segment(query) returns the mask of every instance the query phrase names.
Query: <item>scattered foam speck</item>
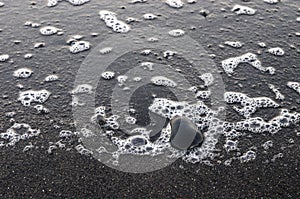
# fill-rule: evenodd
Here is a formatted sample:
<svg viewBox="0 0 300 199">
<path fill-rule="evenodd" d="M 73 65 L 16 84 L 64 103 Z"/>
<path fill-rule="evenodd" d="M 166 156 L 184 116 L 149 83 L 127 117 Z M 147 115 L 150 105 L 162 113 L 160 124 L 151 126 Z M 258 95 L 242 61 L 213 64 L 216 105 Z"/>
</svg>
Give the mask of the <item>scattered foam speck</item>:
<svg viewBox="0 0 300 199">
<path fill-rule="evenodd" d="M 262 0 L 266 3 L 271 4 L 276 4 L 281 0 Z"/>
<path fill-rule="evenodd" d="M 50 82 L 58 80 L 59 77 L 57 75 L 51 74 L 53 75 L 48 75 L 47 78 L 46 76 L 44 80 L 47 82 Z"/>
<path fill-rule="evenodd" d="M 151 13 L 147 13 L 143 15 L 143 18 L 147 20 L 153 20 L 157 18 L 157 15 Z"/>
<path fill-rule="evenodd" d="M 91 85 L 87 84 L 79 84 L 81 85 L 77 85 L 75 89 L 70 92 L 73 94 L 91 94 L 93 89 L 93 87 Z"/>
<path fill-rule="evenodd" d="M 55 28 L 57 27 L 51 26 L 44 26 L 46 27 L 42 27 L 40 30 L 40 33 L 43 35 L 47 36 L 56 34 L 57 33 L 59 29 Z"/>
<path fill-rule="evenodd" d="M 115 76 L 115 72 L 111 71 L 106 71 L 101 74 L 101 75 L 103 79 L 109 80 L 114 78 Z"/>
<path fill-rule="evenodd" d="M 225 41 L 225 44 L 234 48 L 241 48 L 243 45 L 241 42 L 237 41 Z"/>
<path fill-rule="evenodd" d="M 85 51 L 90 49 L 90 43 L 86 41 L 76 41 L 72 43 L 69 49 L 71 53 L 75 54 L 78 53 Z"/>
<path fill-rule="evenodd" d="M 281 94 L 281 93 L 277 87 L 276 87 L 272 84 L 268 84 L 268 86 L 272 91 L 275 95 L 275 99 L 282 100 L 286 99 L 285 98 L 283 94 Z"/>
<path fill-rule="evenodd" d="M 185 33 L 186 32 L 180 29 L 175 29 L 173 30 L 172 30 L 168 32 L 169 34 L 170 35 L 174 37 L 180 37 L 184 35 Z"/>
</svg>

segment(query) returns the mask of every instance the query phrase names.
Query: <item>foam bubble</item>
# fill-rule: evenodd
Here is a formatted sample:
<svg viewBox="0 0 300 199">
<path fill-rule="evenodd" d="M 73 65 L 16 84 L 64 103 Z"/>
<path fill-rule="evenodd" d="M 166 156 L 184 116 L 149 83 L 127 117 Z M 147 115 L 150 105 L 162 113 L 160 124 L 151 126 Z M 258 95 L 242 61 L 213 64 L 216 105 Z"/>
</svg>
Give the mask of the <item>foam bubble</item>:
<svg viewBox="0 0 300 199">
<path fill-rule="evenodd" d="M 180 37 L 184 35 L 185 33 L 185 31 L 181 29 L 175 29 L 170 31 L 167 33 L 171 36 L 176 37 Z"/>
<path fill-rule="evenodd" d="M 44 81 L 49 82 L 57 81 L 59 78 L 57 75 L 51 74 L 53 75 L 47 75 L 49 76 L 45 77 Z"/>
<path fill-rule="evenodd" d="M 246 6 L 239 5 L 235 5 L 232 10 L 234 12 L 239 15 L 254 15 L 256 12 L 256 10 Z"/>
<path fill-rule="evenodd" d="M 72 43 L 69 49 L 71 53 L 75 54 L 78 53 L 85 51 L 90 49 L 90 43 L 86 41 L 76 41 Z"/>
<path fill-rule="evenodd" d="M 0 62 L 5 62 L 11 57 L 7 54 L 4 54 L 0 55 Z"/>
<path fill-rule="evenodd" d="M 34 56 L 32 55 L 34 54 L 28 53 L 24 55 L 24 58 L 26 59 L 30 59 Z"/>
<path fill-rule="evenodd" d="M 147 20 L 153 20 L 157 18 L 157 15 L 151 13 L 147 13 L 143 15 L 143 18 Z"/>
<path fill-rule="evenodd" d="M 287 85 L 288 87 L 294 90 L 299 94 L 300 94 L 300 82 L 288 82 Z"/>
<path fill-rule="evenodd" d="M 30 106 L 32 102 L 43 103 L 48 99 L 51 94 L 50 92 L 44 89 L 42 90 L 30 90 L 22 92 L 20 92 L 19 96 L 18 101 L 22 101 L 20 102 L 25 106 Z"/>
<path fill-rule="evenodd" d="M 46 27 L 42 27 L 40 30 L 40 33 L 43 35 L 48 36 L 53 35 L 57 33 L 59 29 L 55 28 L 57 27 L 51 26 L 44 26 Z"/>
<path fill-rule="evenodd" d="M 165 3 L 171 7 L 174 8 L 178 8 L 176 9 L 181 8 L 182 8 L 184 4 L 181 0 L 166 0 Z"/>
<path fill-rule="evenodd" d="M 42 105 L 36 105 L 35 104 L 34 109 L 37 109 L 35 110 L 39 113 L 49 113 L 50 112 L 48 108 L 47 108 Z"/>
<path fill-rule="evenodd" d="M 262 0 L 266 3 L 271 4 L 276 4 L 281 0 Z"/>
<path fill-rule="evenodd" d="M 265 3 L 272 4 L 276 4 L 281 0 L 264 0 Z"/>
<path fill-rule="evenodd" d="M 106 71 L 101 74 L 101 75 L 103 79 L 108 80 L 113 79 L 115 76 L 115 72 L 111 71 Z"/>
<path fill-rule="evenodd" d="M 225 41 L 225 44 L 234 48 L 241 48 L 243 45 L 241 42 L 237 41 Z"/>
<path fill-rule="evenodd" d="M 279 47 L 274 47 L 276 48 L 272 48 L 268 49 L 268 51 L 269 53 L 274 55 L 277 56 L 283 56 L 285 53 L 283 49 Z"/>
<path fill-rule="evenodd" d="M 70 92 L 73 94 L 91 94 L 93 89 L 93 87 L 91 85 L 87 84 L 79 84 L 81 85 L 77 85 L 77 87 L 73 90 Z"/>
<path fill-rule="evenodd" d="M 112 52 L 112 48 L 110 47 L 106 47 L 101 49 L 98 51 L 102 54 L 108 54 L 108 53 Z"/>
<path fill-rule="evenodd" d="M 154 76 L 156 77 L 152 77 L 151 80 L 152 83 L 159 86 L 174 87 L 178 86 L 177 85 L 174 81 L 163 76 Z"/>
<path fill-rule="evenodd" d="M 83 5 L 84 4 L 90 1 L 91 0 L 66 0 L 71 4 L 77 6 Z"/>
<path fill-rule="evenodd" d="M 15 71 L 14 70 L 13 76 L 19 78 L 26 78 L 30 77 L 33 72 L 31 69 L 25 68 L 21 68 L 19 69 Z"/>
<path fill-rule="evenodd" d="M 35 43 L 34 48 L 40 48 L 45 47 L 45 43 L 43 42 L 37 42 L 39 43 Z"/>
<path fill-rule="evenodd" d="M 263 48 L 267 47 L 265 46 L 267 45 L 263 42 L 259 42 L 258 45 Z"/>
</svg>

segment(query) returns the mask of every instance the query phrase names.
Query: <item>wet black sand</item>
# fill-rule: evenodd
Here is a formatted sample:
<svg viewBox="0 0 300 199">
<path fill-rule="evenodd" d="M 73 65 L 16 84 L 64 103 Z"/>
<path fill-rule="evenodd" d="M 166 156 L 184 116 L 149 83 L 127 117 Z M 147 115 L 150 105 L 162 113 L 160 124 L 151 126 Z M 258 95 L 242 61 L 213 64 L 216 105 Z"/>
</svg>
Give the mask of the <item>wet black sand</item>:
<svg viewBox="0 0 300 199">
<path fill-rule="evenodd" d="M 146 12 L 162 13 L 162 19 L 148 22 L 142 21 L 131 28 L 148 25 L 152 23 L 170 27 L 187 29 L 188 34 L 204 46 L 209 53 L 216 54 L 215 62 L 220 63 L 223 59 L 246 52 L 257 51 L 257 42 L 265 42 L 270 46 L 279 46 L 284 48 L 287 54 L 282 58 L 273 57 L 264 52 L 261 57 L 263 64 L 277 68 L 276 76 L 268 76 L 250 67 L 239 67 L 237 71 L 241 80 L 230 79 L 223 73 L 226 89 L 242 92 L 255 96 L 265 95 L 272 96 L 271 92 L 267 89 L 266 82 L 280 86 L 287 99 L 281 105 L 299 112 L 299 96 L 282 86 L 288 81 L 299 81 L 299 38 L 295 36 L 295 32 L 300 31 L 300 24 L 295 22 L 299 3 L 292 1 L 271 6 L 259 1 L 250 1 L 247 5 L 261 9 L 255 17 L 237 16 L 229 11 L 233 3 L 243 3 L 243 1 L 228 1 L 228 6 L 220 1 L 213 3 L 198 3 L 193 7 L 186 7 L 179 11 L 160 6 L 160 1 L 152 1 L 153 7 L 138 5 L 140 9 L 130 6 L 124 1 L 116 1 L 109 8 L 106 1 L 93 1 L 83 6 L 74 7 L 64 2 L 53 8 L 47 8 L 45 1 L 37 1 L 37 5 L 30 5 L 30 2 L 2 0 L 6 5 L 0 9 L 1 43 L 0 52 L 10 54 L 15 63 L 0 63 L 1 114 L 1 133 L 10 126 L 9 118 L 5 117 L 5 112 L 16 111 L 15 121 L 28 123 L 34 127 L 42 129 L 42 135 L 30 141 L 40 148 L 23 153 L 24 144 L 22 142 L 13 148 L 0 148 L 0 198 L 172 198 L 299 198 L 300 175 L 299 170 L 300 151 L 299 144 L 299 137 L 295 137 L 295 143 L 291 145 L 286 140 L 300 130 L 298 125 L 285 129 L 272 138 L 276 144 L 267 154 L 260 153 L 254 161 L 245 164 L 235 161 L 229 167 L 222 165 L 211 167 L 200 164 L 188 164 L 178 160 L 170 166 L 155 172 L 143 174 L 123 173 L 109 168 L 91 157 L 80 155 L 74 150 L 69 151 L 57 150 L 52 154 L 47 154 L 48 142 L 57 141 L 57 131 L 52 125 L 59 125 L 64 129 L 74 129 L 72 116 L 71 97 L 68 93 L 72 90 L 76 73 L 88 51 L 77 55 L 70 54 L 64 46 L 68 35 L 79 34 L 86 35 L 85 39 L 95 45 L 113 33 L 99 20 L 98 13 L 99 9 L 110 9 L 125 18 L 130 13 L 139 17 Z M 26 89 L 49 89 L 54 95 L 47 102 L 51 112 L 47 115 L 39 115 L 16 102 L 19 90 L 15 85 L 22 82 Z M 42 37 L 37 29 L 29 28 L 24 26 L 25 21 L 31 21 L 54 25 L 65 30 L 65 34 L 61 36 Z M 11 74 L 17 67 L 31 67 L 34 71 L 34 76 L 26 80 L 13 79 Z M 219 44 L 231 39 L 238 39 L 247 43 L 242 49 L 218 48 Z M 63 77 L 58 84 L 40 84 L 45 75 L 55 73 Z M 241 141 L 245 148 L 253 143 L 263 143 L 262 137 L 254 136 Z M 266 159 L 270 160 L 277 152 L 284 152 L 284 157 L 273 162 L 263 163 Z M 229 106 L 228 111 L 228 120 L 240 119 Z M 34 43 L 45 40 L 46 48 L 33 49 Z M 202 9 L 207 9 L 211 13 L 205 18 L 198 13 Z M 24 60 L 23 55 L 29 52 L 34 54 L 34 59 Z M 275 113 L 261 111 L 256 113 L 266 118 Z M 109 93 L 100 93 L 101 99 L 109 98 Z M 99 37 L 88 36 L 93 32 L 99 32 Z M 13 40 L 21 40 L 21 44 L 15 44 Z M 130 55 L 121 58 L 131 59 Z M 224 7 L 228 12 L 220 11 Z M 289 47 L 293 44 L 297 49 Z M 243 84 L 242 89 L 237 83 Z M 121 9 L 124 4 L 127 9 Z M 183 24 L 183 19 L 189 21 Z M 176 13 L 169 18 L 172 12 Z M 279 148 L 287 145 L 285 149 Z"/>
</svg>

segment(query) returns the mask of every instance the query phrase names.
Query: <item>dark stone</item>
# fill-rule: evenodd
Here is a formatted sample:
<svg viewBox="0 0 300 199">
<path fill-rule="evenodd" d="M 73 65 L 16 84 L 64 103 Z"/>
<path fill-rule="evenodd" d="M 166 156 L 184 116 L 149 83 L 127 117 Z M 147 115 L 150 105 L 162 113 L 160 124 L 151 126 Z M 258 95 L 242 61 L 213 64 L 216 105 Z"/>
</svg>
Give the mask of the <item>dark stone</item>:
<svg viewBox="0 0 300 199">
<path fill-rule="evenodd" d="M 203 141 L 203 134 L 202 134 L 194 123 L 186 117 L 175 116 L 170 122 L 171 126 L 171 135 L 170 139 L 171 145 L 175 148 L 180 150 L 184 150 L 200 145 Z"/>
</svg>

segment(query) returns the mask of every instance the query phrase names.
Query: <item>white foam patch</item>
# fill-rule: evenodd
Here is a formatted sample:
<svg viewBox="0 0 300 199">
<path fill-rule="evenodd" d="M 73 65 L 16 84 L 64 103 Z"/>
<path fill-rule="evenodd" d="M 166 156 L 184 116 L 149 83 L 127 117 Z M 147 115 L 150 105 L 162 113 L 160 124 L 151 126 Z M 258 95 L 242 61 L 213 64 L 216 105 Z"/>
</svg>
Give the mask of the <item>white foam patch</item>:
<svg viewBox="0 0 300 199">
<path fill-rule="evenodd" d="M 247 6 L 237 5 L 235 5 L 232 9 L 232 11 L 239 15 L 254 15 L 256 12 L 256 10 Z"/>
<path fill-rule="evenodd" d="M 176 37 L 180 37 L 184 35 L 185 33 L 185 31 L 181 29 L 175 29 L 170 31 L 167 33 L 171 36 Z"/>
<path fill-rule="evenodd" d="M 250 150 L 248 151 L 239 157 L 240 162 L 243 163 L 247 163 L 247 162 L 255 160 L 256 156 L 256 152 L 254 150 Z"/>
<path fill-rule="evenodd" d="M 300 82 L 289 82 L 288 81 L 287 86 L 295 91 L 299 94 L 300 94 Z"/>
<path fill-rule="evenodd" d="M 6 132 L 2 133 L 0 133 L 0 147 L 2 146 L 11 147 L 9 146 L 14 146 L 19 142 L 23 140 L 26 140 L 35 137 L 39 136 L 41 132 L 40 131 L 39 129 L 33 129 L 29 124 L 23 123 L 14 123 L 11 127 L 6 130 Z"/>
<path fill-rule="evenodd" d="M 177 83 L 170 79 L 163 76 L 154 76 L 156 77 L 152 77 L 151 80 L 152 83 L 158 86 L 174 87 L 178 86 L 177 85 Z"/>
<path fill-rule="evenodd" d="M 39 113 L 49 113 L 50 112 L 48 108 L 47 108 L 42 105 L 36 105 L 35 104 L 34 109 L 37 109 L 35 110 Z"/>
<path fill-rule="evenodd" d="M 51 74 L 53 75 L 47 75 L 49 76 L 45 77 L 44 81 L 49 82 L 57 81 L 59 78 L 57 75 Z"/>
<path fill-rule="evenodd" d="M 121 75 L 117 77 L 118 85 L 121 86 L 125 85 L 126 80 L 127 82 L 128 76 L 124 75 Z"/>
<path fill-rule="evenodd" d="M 0 62 L 5 62 L 11 57 L 7 54 L 1 54 L 0 57 Z"/>
<path fill-rule="evenodd" d="M 158 16 L 154 14 L 150 13 L 147 13 L 143 15 L 143 18 L 147 20 L 153 20 L 157 18 Z"/>
<path fill-rule="evenodd" d="M 268 86 L 275 95 L 275 99 L 282 100 L 286 99 L 285 98 L 285 97 L 279 90 L 276 86 L 272 84 L 268 84 Z"/>
<path fill-rule="evenodd" d="M 143 67 L 146 69 L 150 70 L 151 72 L 153 69 L 154 63 L 152 62 L 142 62 L 141 65 Z"/>
<path fill-rule="evenodd" d="M 43 35 L 48 36 L 56 34 L 59 30 L 59 29 L 53 26 L 44 26 L 46 27 L 42 27 L 40 30 L 40 33 Z"/>
<path fill-rule="evenodd" d="M 207 86 L 211 86 L 214 82 L 214 78 L 212 74 L 210 73 L 206 73 L 202 74 L 201 76 L 199 76 L 202 81 L 204 81 L 204 85 Z"/>
<path fill-rule="evenodd" d="M 222 61 L 222 66 L 227 75 L 231 76 L 234 72 L 234 71 L 238 66 L 239 64 L 243 63 L 247 63 L 251 65 L 257 69 L 263 72 L 268 72 L 269 74 L 273 74 L 275 73 L 275 69 L 272 67 L 263 67 L 260 61 L 255 54 L 251 53 L 247 53 L 240 56 L 228 58 L 228 59 Z"/>
<path fill-rule="evenodd" d="M 259 42 L 258 45 L 263 48 L 267 47 L 265 46 L 267 45 L 263 42 Z"/>
<path fill-rule="evenodd" d="M 33 56 L 33 54 L 29 53 L 28 53 L 24 55 L 24 59 L 31 59 Z"/>
<path fill-rule="evenodd" d="M 49 7 L 53 7 L 57 5 L 59 1 L 63 1 L 61 0 L 48 0 L 47 5 Z"/>
<path fill-rule="evenodd" d="M 242 93 L 234 92 L 227 92 L 224 94 L 224 98 L 226 102 L 230 104 L 235 103 L 240 103 L 243 107 L 244 108 L 239 108 L 235 106 L 232 108 L 238 113 L 246 118 L 249 118 L 252 114 L 256 112 L 258 108 L 269 108 L 271 107 L 276 108 L 280 105 L 271 99 L 266 97 L 261 97 L 251 98 L 246 95 Z"/>
<path fill-rule="evenodd" d="M 285 53 L 283 49 L 279 47 L 274 47 L 276 48 L 272 48 L 268 49 L 268 51 L 269 53 L 274 55 L 277 56 L 283 56 Z"/>
<path fill-rule="evenodd" d="M 171 7 L 174 8 L 178 8 L 176 9 L 181 8 L 182 8 L 184 4 L 181 0 L 166 0 L 165 3 Z"/>
<path fill-rule="evenodd" d="M 100 19 L 104 21 L 107 27 L 111 28 L 114 32 L 121 33 L 126 33 L 130 31 L 130 26 L 124 22 L 117 19 L 116 13 L 109 11 L 105 10 L 101 10 L 100 12 L 99 10 Z"/>
<path fill-rule="evenodd" d="M 48 99 L 51 94 L 50 92 L 44 89 L 42 90 L 30 90 L 22 92 L 20 92 L 18 100 L 19 101 L 25 106 L 30 106 L 32 102 L 40 103 L 44 103 Z"/>
<path fill-rule="evenodd" d="M 102 54 L 107 54 L 111 52 L 112 52 L 112 48 L 110 47 L 105 47 L 103 48 L 98 51 Z"/>
<path fill-rule="evenodd" d="M 79 6 L 89 2 L 91 0 L 65 0 L 67 1 L 71 4 L 75 6 Z"/>
<path fill-rule="evenodd" d="M 70 92 L 73 94 L 91 94 L 93 91 L 92 92 L 93 88 L 91 85 L 87 84 L 79 84 L 81 85 L 77 85 L 75 89 Z"/>
<path fill-rule="evenodd" d="M 18 70 L 14 71 L 13 76 L 19 78 L 29 78 L 33 72 L 31 69 L 25 68 L 19 68 L 21 69 L 16 69 Z"/>
<path fill-rule="evenodd" d="M 39 42 L 34 44 L 34 48 L 40 48 L 45 47 L 46 44 L 43 42 Z"/>
<path fill-rule="evenodd" d="M 71 53 L 75 54 L 78 53 L 85 51 L 90 49 L 90 43 L 86 41 L 76 41 L 72 43 L 69 49 Z"/>
<path fill-rule="evenodd" d="M 195 96 L 196 98 L 207 99 L 211 96 L 211 91 L 210 90 L 206 91 L 204 91 L 200 90 L 199 92 L 198 90 Z"/>
<path fill-rule="evenodd" d="M 102 78 L 106 80 L 110 80 L 114 78 L 115 76 L 115 72 L 111 71 L 106 71 L 101 74 Z"/>
<path fill-rule="evenodd" d="M 266 3 L 271 4 L 276 4 L 281 0 L 262 0 Z"/>
<path fill-rule="evenodd" d="M 223 43 L 234 48 L 241 48 L 243 45 L 241 42 L 237 41 L 226 41 Z"/>
<path fill-rule="evenodd" d="M 0 2 L 0 7 L 4 7 L 2 6 L 6 5 L 2 2 Z"/>
<path fill-rule="evenodd" d="M 146 0 L 131 0 L 130 2 L 131 4 L 142 3 L 146 3 L 148 1 Z"/>
</svg>

